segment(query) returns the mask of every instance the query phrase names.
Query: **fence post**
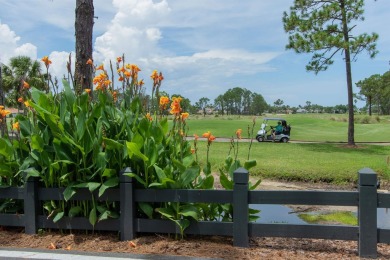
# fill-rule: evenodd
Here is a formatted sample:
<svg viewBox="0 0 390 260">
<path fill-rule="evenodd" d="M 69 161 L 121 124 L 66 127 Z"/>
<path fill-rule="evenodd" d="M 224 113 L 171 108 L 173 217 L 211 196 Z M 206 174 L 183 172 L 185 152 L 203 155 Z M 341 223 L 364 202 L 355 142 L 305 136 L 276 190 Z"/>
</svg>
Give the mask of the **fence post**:
<svg viewBox="0 0 390 260">
<path fill-rule="evenodd" d="M 26 181 L 25 185 L 24 202 L 24 213 L 25 233 L 28 234 L 36 234 L 37 228 L 38 201 L 38 178 L 34 177 L 29 177 Z"/>
<path fill-rule="evenodd" d="M 133 194 L 133 178 L 132 178 L 123 174 L 132 172 L 131 168 L 127 167 L 120 172 L 120 237 L 121 241 L 131 240 L 135 238 L 134 224 L 135 220 L 134 219 L 135 206 Z"/>
<path fill-rule="evenodd" d="M 248 226 L 249 215 L 248 194 L 248 189 L 249 173 L 246 169 L 242 168 L 238 168 L 233 174 L 233 179 L 234 183 L 233 190 L 233 246 L 242 247 L 249 247 Z"/>
<path fill-rule="evenodd" d="M 359 189 L 359 203 L 358 212 L 359 232 L 358 251 L 360 257 L 369 258 L 377 258 L 377 175 L 372 169 L 368 168 L 364 168 L 358 171 Z"/>
</svg>

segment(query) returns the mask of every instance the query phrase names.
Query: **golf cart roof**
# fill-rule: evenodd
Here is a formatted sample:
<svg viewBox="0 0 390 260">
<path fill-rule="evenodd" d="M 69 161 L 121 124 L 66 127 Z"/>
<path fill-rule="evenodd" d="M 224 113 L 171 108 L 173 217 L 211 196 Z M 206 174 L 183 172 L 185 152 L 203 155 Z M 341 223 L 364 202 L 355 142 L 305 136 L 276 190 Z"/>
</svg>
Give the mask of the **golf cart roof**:
<svg viewBox="0 0 390 260">
<path fill-rule="evenodd" d="M 266 121 L 270 120 L 281 121 L 287 121 L 285 119 L 281 118 L 265 118 L 262 120 L 268 120 Z"/>
</svg>

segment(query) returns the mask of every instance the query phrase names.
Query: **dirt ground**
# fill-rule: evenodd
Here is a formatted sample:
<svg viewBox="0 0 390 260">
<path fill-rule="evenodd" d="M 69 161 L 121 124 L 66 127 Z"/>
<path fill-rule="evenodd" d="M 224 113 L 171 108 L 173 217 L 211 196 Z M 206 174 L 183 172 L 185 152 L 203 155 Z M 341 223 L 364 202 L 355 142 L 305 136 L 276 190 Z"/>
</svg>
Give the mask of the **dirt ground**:
<svg viewBox="0 0 390 260">
<path fill-rule="evenodd" d="M 250 239 L 250 248 L 241 248 L 233 247 L 232 238 L 216 236 L 188 236 L 181 240 L 176 240 L 166 235 L 154 234 L 141 234 L 135 239 L 131 241 L 119 241 L 117 233 L 109 232 L 103 232 L 92 234 L 79 233 L 63 234 L 57 231 L 48 231 L 35 235 L 25 235 L 23 229 L 0 227 L 0 247 L 64 250 L 128 253 L 139 254 L 152 254 L 199 257 L 227 259 L 359 259 L 357 241 L 347 241 L 312 239 L 276 238 L 260 238 Z M 350 190 L 357 189 L 352 186 L 335 186 L 324 184 L 292 183 L 286 183 L 267 180 L 263 180 L 260 188 L 266 190 L 279 190 L 283 189 L 290 190 L 333 190 L 337 189 Z M 378 244 L 378 259 L 390 259 L 390 245 L 384 244 Z M 291 210 L 306 210 L 297 206 Z M 324 208 L 313 208 L 309 210 L 324 210 Z"/>
</svg>

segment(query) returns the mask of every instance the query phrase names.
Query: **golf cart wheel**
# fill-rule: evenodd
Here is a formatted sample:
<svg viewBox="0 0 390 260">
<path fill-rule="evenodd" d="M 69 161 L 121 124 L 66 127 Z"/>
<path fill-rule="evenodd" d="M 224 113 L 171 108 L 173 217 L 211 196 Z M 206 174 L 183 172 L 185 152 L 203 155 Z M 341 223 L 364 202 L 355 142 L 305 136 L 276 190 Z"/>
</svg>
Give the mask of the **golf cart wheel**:
<svg viewBox="0 0 390 260">
<path fill-rule="evenodd" d="M 259 141 L 257 142 L 263 142 L 264 141 L 264 137 L 262 136 L 258 136 L 255 138 Z"/>
<path fill-rule="evenodd" d="M 284 137 L 280 140 L 280 142 L 287 143 L 289 141 L 288 138 Z"/>
</svg>

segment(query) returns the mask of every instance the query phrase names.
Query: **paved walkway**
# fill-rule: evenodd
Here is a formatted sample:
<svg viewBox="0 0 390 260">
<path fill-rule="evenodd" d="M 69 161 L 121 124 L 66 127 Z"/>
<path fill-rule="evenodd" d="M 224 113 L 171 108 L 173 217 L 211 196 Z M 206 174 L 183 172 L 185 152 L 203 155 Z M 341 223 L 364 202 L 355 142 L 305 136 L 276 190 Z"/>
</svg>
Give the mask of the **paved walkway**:
<svg viewBox="0 0 390 260">
<path fill-rule="evenodd" d="M 33 249 L 28 249 L 0 248 L 0 259 L 25 259 L 44 260 L 46 259 L 55 260 L 118 260 L 128 259 L 132 260 L 137 259 L 170 260 L 178 260 L 182 259 L 195 260 L 206 260 L 206 258 L 199 258 L 180 256 L 151 255 L 142 255 L 123 253 L 95 253 L 76 251 L 66 251 L 62 250 L 60 251 Z"/>
</svg>

